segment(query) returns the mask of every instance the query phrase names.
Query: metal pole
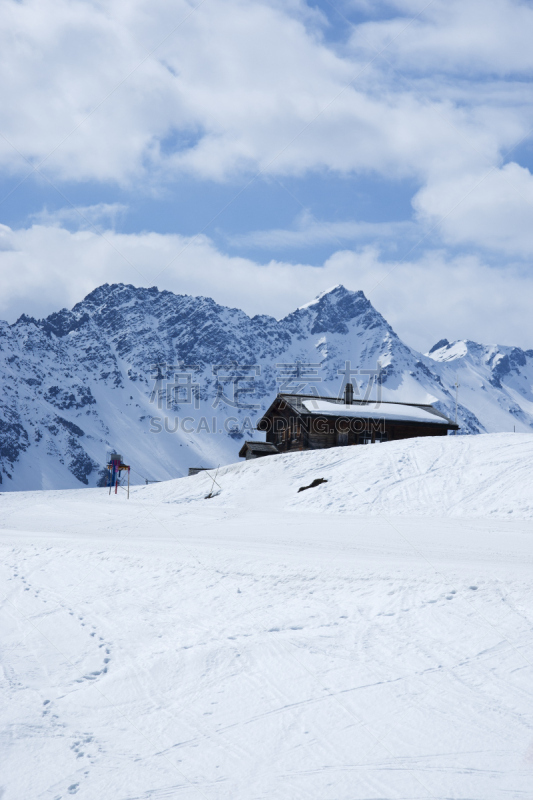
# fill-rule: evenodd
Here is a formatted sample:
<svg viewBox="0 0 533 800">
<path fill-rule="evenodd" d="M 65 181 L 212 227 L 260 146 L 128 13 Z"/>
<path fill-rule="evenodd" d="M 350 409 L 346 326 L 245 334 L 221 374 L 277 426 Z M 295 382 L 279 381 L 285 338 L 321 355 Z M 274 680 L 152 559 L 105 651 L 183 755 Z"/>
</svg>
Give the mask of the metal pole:
<svg viewBox="0 0 533 800">
<path fill-rule="evenodd" d="M 456 376 L 455 386 L 456 390 L 455 407 L 455 424 L 457 424 L 458 406 L 458 392 L 459 384 Z"/>
<path fill-rule="evenodd" d="M 130 469 L 129 466 L 127 471 L 128 473 L 128 478 L 127 495 L 127 499 L 129 499 L 130 480 Z"/>
</svg>

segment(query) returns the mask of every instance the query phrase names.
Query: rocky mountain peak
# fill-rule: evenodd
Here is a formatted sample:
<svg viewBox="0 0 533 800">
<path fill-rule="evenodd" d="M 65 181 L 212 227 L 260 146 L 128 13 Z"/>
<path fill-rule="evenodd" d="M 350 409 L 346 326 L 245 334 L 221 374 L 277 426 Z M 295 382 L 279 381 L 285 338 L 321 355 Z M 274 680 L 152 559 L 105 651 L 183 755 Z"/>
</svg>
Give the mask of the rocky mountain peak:
<svg viewBox="0 0 533 800">
<path fill-rule="evenodd" d="M 350 329 L 350 323 L 356 321 L 358 326 L 364 329 L 382 328 L 392 334 L 392 330 L 384 318 L 379 314 L 366 297 L 363 291 L 350 291 L 340 284 L 320 294 L 312 301 L 300 307 L 282 320 L 291 331 L 305 335 L 327 333 L 346 335 Z"/>
<path fill-rule="evenodd" d="M 161 480 L 186 474 L 188 466 L 221 464 L 236 460 L 241 438 L 258 436 L 253 426 L 279 391 L 300 391 L 336 396 L 348 361 L 362 397 L 378 373 L 384 399 L 405 402 L 431 402 L 449 416 L 455 414 L 455 382 L 459 377 L 459 419 L 463 432 L 474 433 L 493 430 L 533 429 L 533 351 L 441 339 L 425 357 L 403 343 L 363 292 L 336 285 L 282 319 L 264 315 L 249 316 L 240 309 L 222 306 L 209 297 L 196 297 L 126 284 L 104 284 L 91 292 L 71 310 L 62 309 L 39 321 L 23 315 L 14 325 L 0 324 L 0 378 L 4 390 L 0 399 L 0 480 L 3 489 L 95 485 L 108 449 L 122 451 L 140 475 Z M 234 402 L 231 373 L 239 365 L 249 365 L 239 390 L 248 402 L 243 408 Z M 156 398 L 154 364 L 167 365 L 158 373 L 164 384 Z M 294 365 L 298 366 L 297 390 L 289 378 Z M 177 384 L 172 388 L 176 370 L 183 372 Z M 153 416 L 159 420 L 156 431 L 151 430 Z M 189 420 L 187 431 L 179 426 L 182 419 Z M 212 434 L 215 416 L 221 426 Z"/>
<path fill-rule="evenodd" d="M 449 346 L 449 342 L 448 339 L 444 338 L 440 340 L 435 344 L 434 344 L 428 352 L 428 356 L 435 352 L 441 349 Z"/>
</svg>

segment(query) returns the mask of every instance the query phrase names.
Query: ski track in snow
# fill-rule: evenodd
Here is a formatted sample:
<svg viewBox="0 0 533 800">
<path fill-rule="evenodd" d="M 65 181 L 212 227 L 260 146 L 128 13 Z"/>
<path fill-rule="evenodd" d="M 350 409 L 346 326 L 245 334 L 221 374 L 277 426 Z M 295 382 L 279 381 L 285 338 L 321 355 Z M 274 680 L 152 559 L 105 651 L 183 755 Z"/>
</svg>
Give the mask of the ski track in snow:
<svg viewBox="0 0 533 800">
<path fill-rule="evenodd" d="M 532 586 L 533 436 L 510 434 L 421 440 L 271 457 L 219 470 L 220 495 L 206 500 L 212 482 L 207 474 L 132 490 L 130 501 L 101 489 L 0 494 L 2 606 L 0 616 L 1 739 L 0 797 L 5 800 L 26 798 L 112 800 L 303 798 L 322 800 L 419 799 L 495 800 L 533 798 L 533 590 Z M 299 494 L 297 488 L 321 476 L 329 482 Z"/>
</svg>

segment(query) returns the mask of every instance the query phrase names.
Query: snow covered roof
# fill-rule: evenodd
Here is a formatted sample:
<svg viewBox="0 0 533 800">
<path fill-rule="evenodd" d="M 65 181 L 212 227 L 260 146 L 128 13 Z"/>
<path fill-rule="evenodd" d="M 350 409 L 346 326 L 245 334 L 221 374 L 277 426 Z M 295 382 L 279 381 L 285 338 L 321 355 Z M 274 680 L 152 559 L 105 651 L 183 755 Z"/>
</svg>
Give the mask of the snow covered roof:
<svg viewBox="0 0 533 800">
<path fill-rule="evenodd" d="M 311 398 L 302 401 L 303 407 L 310 413 L 315 414 L 377 419 L 404 420 L 445 424 L 449 424 L 449 420 L 431 407 L 427 407 L 397 403 L 381 402 L 355 403 L 348 405 L 344 403 L 336 403 L 329 400 L 315 399 Z"/>
<path fill-rule="evenodd" d="M 264 454 L 275 454 L 279 452 L 276 446 L 270 443 L 265 442 L 253 441 L 245 441 L 239 453 L 239 457 L 245 457 L 246 451 L 247 449 L 253 452 Z"/>
<path fill-rule="evenodd" d="M 351 405 L 337 399 L 293 394 L 281 394 L 277 397 L 287 403 L 299 413 L 307 413 L 315 415 L 337 416 L 359 418 L 392 420 L 411 422 L 440 424 L 455 428 L 454 422 L 429 404 L 418 404 L 378 401 L 366 401 L 355 400 Z"/>
</svg>

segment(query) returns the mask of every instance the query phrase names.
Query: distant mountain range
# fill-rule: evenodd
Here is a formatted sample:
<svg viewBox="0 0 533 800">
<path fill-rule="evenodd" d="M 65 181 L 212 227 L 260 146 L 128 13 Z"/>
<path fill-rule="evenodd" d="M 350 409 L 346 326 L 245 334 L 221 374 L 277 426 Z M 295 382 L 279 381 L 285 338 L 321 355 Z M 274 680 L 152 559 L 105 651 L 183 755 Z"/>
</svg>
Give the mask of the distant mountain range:
<svg viewBox="0 0 533 800">
<path fill-rule="evenodd" d="M 0 490 L 97 486 L 109 451 L 117 450 L 131 466 L 133 483 L 183 476 L 191 466 L 215 467 L 236 460 L 243 438 L 263 438 L 252 427 L 278 391 L 291 390 L 338 396 L 347 367 L 360 397 L 381 393 L 382 399 L 431 403 L 453 419 L 455 415 L 455 381 L 459 383 L 458 421 L 464 434 L 533 429 L 533 350 L 442 339 L 425 356 L 404 344 L 363 294 L 337 286 L 280 320 L 262 314 L 251 318 L 240 310 L 220 306 L 211 299 L 125 285 L 99 286 L 71 310 L 64 309 L 40 321 L 23 315 L 13 325 L 0 321 L 0 369 L 3 387 L 0 402 Z"/>
</svg>

